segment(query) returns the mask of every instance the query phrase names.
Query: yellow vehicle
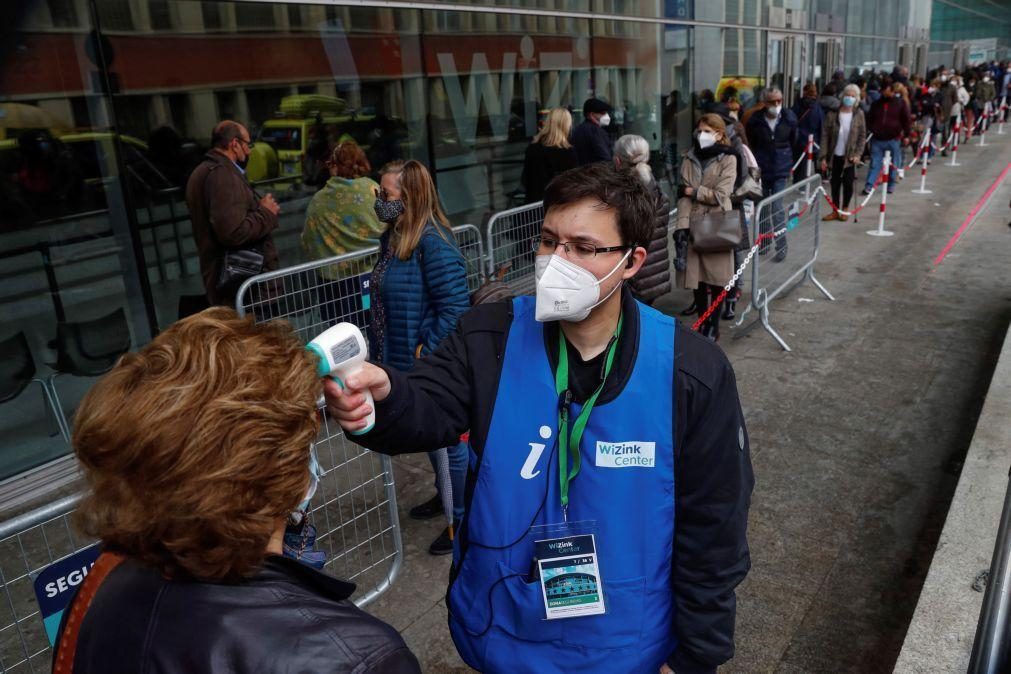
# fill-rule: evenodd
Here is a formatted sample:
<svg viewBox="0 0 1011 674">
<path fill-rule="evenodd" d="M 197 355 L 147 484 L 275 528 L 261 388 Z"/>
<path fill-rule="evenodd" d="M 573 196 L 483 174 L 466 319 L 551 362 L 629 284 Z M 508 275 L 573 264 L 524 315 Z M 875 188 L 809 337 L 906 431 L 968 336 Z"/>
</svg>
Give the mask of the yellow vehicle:
<svg viewBox="0 0 1011 674">
<path fill-rule="evenodd" d="M 306 172 L 310 146 L 320 134 L 324 147 L 351 139 L 366 147 L 371 124 L 375 119 L 375 115 L 347 114 L 344 99 L 315 95 L 287 96 L 282 99 L 278 116 L 263 123 L 256 138 L 256 148 L 261 144 L 271 147 L 276 153 L 278 165 L 278 177 L 298 176 Z"/>
</svg>

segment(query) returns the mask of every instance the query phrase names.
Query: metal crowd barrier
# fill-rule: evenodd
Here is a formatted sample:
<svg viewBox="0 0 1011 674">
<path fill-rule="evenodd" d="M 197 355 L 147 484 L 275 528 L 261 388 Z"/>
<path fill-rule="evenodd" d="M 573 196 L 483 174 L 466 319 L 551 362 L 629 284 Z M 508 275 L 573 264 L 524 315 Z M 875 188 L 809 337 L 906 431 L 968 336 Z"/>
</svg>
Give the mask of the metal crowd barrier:
<svg viewBox="0 0 1011 674">
<path fill-rule="evenodd" d="M 342 578 L 355 581 L 365 593 L 354 598 L 357 605 L 364 606 L 388 589 L 399 573 L 404 560 L 391 458 L 363 449 L 348 439 L 338 424 L 325 417 L 315 448 L 324 473 L 310 508 L 310 518 L 317 530 L 317 543 L 327 554 L 326 570 Z M 240 315 L 253 315 L 257 321 L 280 319 L 289 321 L 303 341 L 307 342 L 331 325 L 346 321 L 365 329 L 368 325 L 371 305 L 370 276 L 379 254 L 377 246 L 364 250 L 261 274 L 246 281 L 237 294 L 236 309 Z M 485 266 L 484 247 L 478 227 L 463 224 L 453 230 L 467 265 L 468 287 L 474 291 L 481 283 Z"/>
<path fill-rule="evenodd" d="M 505 264 L 509 266 L 504 278 L 517 294 L 532 294 L 535 289 L 534 262 L 535 255 L 531 245 L 533 237 L 539 234 L 544 217 L 543 202 L 537 202 L 495 213 L 489 220 L 486 227 L 486 238 L 488 245 L 488 275 L 492 275 Z"/>
<path fill-rule="evenodd" d="M 333 575 L 355 582 L 364 594 L 356 594 L 355 603 L 363 606 L 382 594 L 396 579 L 404 562 L 391 458 L 365 450 L 347 439 L 339 425 L 322 414 L 323 419 L 315 447 L 323 473 L 309 510 L 310 520 L 317 530 L 317 547 L 327 553 L 326 570 Z M 365 330 L 369 321 L 370 299 L 368 281 L 378 256 L 377 247 L 261 274 L 247 280 L 237 293 L 236 310 L 241 316 L 252 314 L 257 322 L 278 319 L 289 321 L 302 341 L 307 342 L 331 325 L 347 321 Z"/>
<path fill-rule="evenodd" d="M 33 588 L 34 576 L 50 565 L 95 543 L 78 535 L 68 518 L 81 499 L 82 494 L 73 494 L 0 524 L 0 588 L 2 592 L 0 603 L 0 672 L 50 672 L 52 663 L 49 643 Z"/>
<path fill-rule="evenodd" d="M 759 312 L 759 319 L 734 335 L 735 340 L 760 322 L 785 351 L 791 351 L 790 347 L 770 324 L 770 304 L 775 298 L 786 294 L 808 279 L 831 301 L 835 297 L 814 277 L 814 265 L 819 254 L 822 198 L 818 193 L 810 200 L 807 195 L 813 194 L 820 185 L 821 177 L 816 173 L 757 203 L 751 223 L 751 241 L 755 242 L 760 234 L 777 231 L 784 227 L 789 228 L 785 234 L 764 243 L 752 261 L 751 303 L 735 325 L 740 326 L 752 308 Z M 786 249 L 785 259 L 777 261 L 784 245 Z"/>
</svg>

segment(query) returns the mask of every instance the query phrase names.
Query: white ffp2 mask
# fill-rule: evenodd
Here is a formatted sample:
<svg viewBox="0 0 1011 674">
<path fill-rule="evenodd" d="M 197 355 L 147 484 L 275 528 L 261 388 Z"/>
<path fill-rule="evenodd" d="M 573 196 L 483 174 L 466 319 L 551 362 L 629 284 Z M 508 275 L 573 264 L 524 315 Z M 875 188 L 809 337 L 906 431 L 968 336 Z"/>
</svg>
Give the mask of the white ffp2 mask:
<svg viewBox="0 0 1011 674">
<path fill-rule="evenodd" d="M 599 122 L 600 127 L 607 127 L 611 124 L 611 119 L 610 115 L 605 113 L 600 119 Z"/>
<path fill-rule="evenodd" d="M 562 320 L 578 322 L 584 320 L 594 308 L 608 299 L 622 284 L 618 284 L 604 297 L 600 298 L 600 284 L 621 268 L 632 252 L 630 249 L 609 273 L 600 279 L 587 270 L 555 254 L 537 256 L 535 263 L 536 287 L 536 300 L 535 319 L 540 322 Z"/>
<path fill-rule="evenodd" d="M 716 138 L 715 134 L 711 132 L 701 131 L 698 135 L 698 141 L 700 149 L 705 149 L 713 146 L 716 142 Z"/>
</svg>

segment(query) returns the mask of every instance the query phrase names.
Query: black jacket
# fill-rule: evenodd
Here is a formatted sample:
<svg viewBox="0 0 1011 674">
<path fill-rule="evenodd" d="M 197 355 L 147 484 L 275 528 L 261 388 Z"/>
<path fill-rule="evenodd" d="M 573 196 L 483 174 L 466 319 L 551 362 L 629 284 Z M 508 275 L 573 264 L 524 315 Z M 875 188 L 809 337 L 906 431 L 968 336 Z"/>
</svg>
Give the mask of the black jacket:
<svg viewBox="0 0 1011 674">
<path fill-rule="evenodd" d="M 548 147 L 538 143 L 532 143 L 526 147 L 523 170 L 521 179 L 525 189 L 525 204 L 534 203 L 542 200 L 546 186 L 550 183 L 553 178 L 563 172 L 578 166 L 577 156 L 574 148 Z"/>
<path fill-rule="evenodd" d="M 358 674 L 413 674 L 421 671 L 417 661 L 395 629 L 361 611 L 347 600 L 355 586 L 281 556 L 269 556 L 261 570 L 251 578 L 233 584 L 168 580 L 155 570 L 127 558 L 105 578 L 81 624 L 74 666 L 74 674 L 107 674 L 113 672 L 142 672 L 160 674 L 203 672 L 256 673 L 279 672 L 354 672 Z"/>
<path fill-rule="evenodd" d="M 670 212 L 670 201 L 655 181 L 650 186 L 655 202 L 654 227 L 650 241 L 644 244 L 647 249 L 647 256 L 637 275 L 630 280 L 630 285 L 635 295 L 642 301 L 651 305 L 658 298 L 670 292 L 671 288 L 668 247 Z"/>
<path fill-rule="evenodd" d="M 776 180 L 789 178 L 794 161 L 793 150 L 797 137 L 797 118 L 791 109 L 783 108 L 774 132 L 769 128 L 764 109 L 759 109 L 750 117 L 746 126 L 747 140 L 761 171 L 763 187 L 769 188 Z"/>
<path fill-rule="evenodd" d="M 572 136 L 572 143 L 577 155 L 579 165 L 585 165 L 598 162 L 612 162 L 613 154 L 611 139 L 605 130 L 589 119 L 586 119 L 574 129 Z"/>
<path fill-rule="evenodd" d="M 735 589 L 751 567 L 746 535 L 749 504 L 754 482 L 747 436 L 732 367 L 719 347 L 679 325 L 676 334 L 675 424 L 676 516 L 672 577 L 676 614 L 675 629 L 681 643 L 669 662 L 677 673 L 711 671 L 734 655 Z M 355 439 L 364 446 L 388 454 L 425 451 L 454 444 L 462 432 L 470 429 L 470 445 L 478 457 L 476 471 L 469 471 L 464 500 L 470 506 L 495 404 L 518 404 L 522 401 L 496 401 L 497 390 L 512 313 L 511 303 L 493 303 L 477 306 L 462 317 L 456 331 L 443 341 L 434 354 L 418 360 L 408 374 L 387 368 L 392 384 L 390 397 L 376 404 L 376 429 Z M 638 306 L 626 291 L 623 297 L 624 326 L 614 368 L 596 404 L 601 405 L 617 397 L 634 367 L 639 334 Z M 553 368 L 557 360 L 557 323 L 546 323 L 545 344 Z M 466 555 L 469 537 L 466 518 L 459 534 L 462 555 Z"/>
</svg>

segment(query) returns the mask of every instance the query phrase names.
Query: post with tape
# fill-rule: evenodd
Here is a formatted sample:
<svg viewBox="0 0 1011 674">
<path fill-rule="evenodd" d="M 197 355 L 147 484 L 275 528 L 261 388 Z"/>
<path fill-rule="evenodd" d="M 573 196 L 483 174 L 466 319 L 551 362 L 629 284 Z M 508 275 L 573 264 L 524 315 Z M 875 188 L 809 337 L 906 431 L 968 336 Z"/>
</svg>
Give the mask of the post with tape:
<svg viewBox="0 0 1011 674">
<path fill-rule="evenodd" d="M 991 112 L 990 102 L 987 102 L 982 113 L 982 121 L 980 125 L 980 141 L 977 145 L 981 147 L 986 146 L 985 135 L 989 124 L 990 110 Z"/>
<path fill-rule="evenodd" d="M 808 133 L 808 147 L 806 151 L 808 156 L 808 169 L 804 177 L 809 178 L 815 174 L 815 133 Z M 811 199 L 811 184 L 804 187 L 804 199 Z"/>
<path fill-rule="evenodd" d="M 921 154 L 921 182 L 918 189 L 913 189 L 911 193 L 918 194 L 931 194 L 932 190 L 926 189 L 926 181 L 928 162 L 928 157 L 930 153 L 931 139 L 931 134 L 926 134 L 920 150 Z"/>
<path fill-rule="evenodd" d="M 888 190 L 887 187 L 891 169 L 891 155 L 890 151 L 885 151 L 884 156 L 882 173 L 883 179 L 881 182 L 882 192 L 882 197 L 880 206 L 879 221 L 877 230 L 869 230 L 865 233 L 872 236 L 885 237 L 893 236 L 895 232 L 889 231 L 884 229 L 885 216 Z"/>
<path fill-rule="evenodd" d="M 955 167 L 962 165 L 957 160 L 957 153 L 959 142 L 959 138 L 961 131 L 961 112 L 959 112 L 956 118 L 953 134 L 952 143 L 953 141 L 951 161 L 947 164 L 950 166 Z"/>
<path fill-rule="evenodd" d="M 1001 100 L 1001 106 L 1000 104 L 998 119 L 999 119 L 998 126 L 998 135 L 1004 135 L 1004 131 L 1003 129 L 1008 108 L 1007 103 L 1007 99 L 1006 94 Z"/>
</svg>

